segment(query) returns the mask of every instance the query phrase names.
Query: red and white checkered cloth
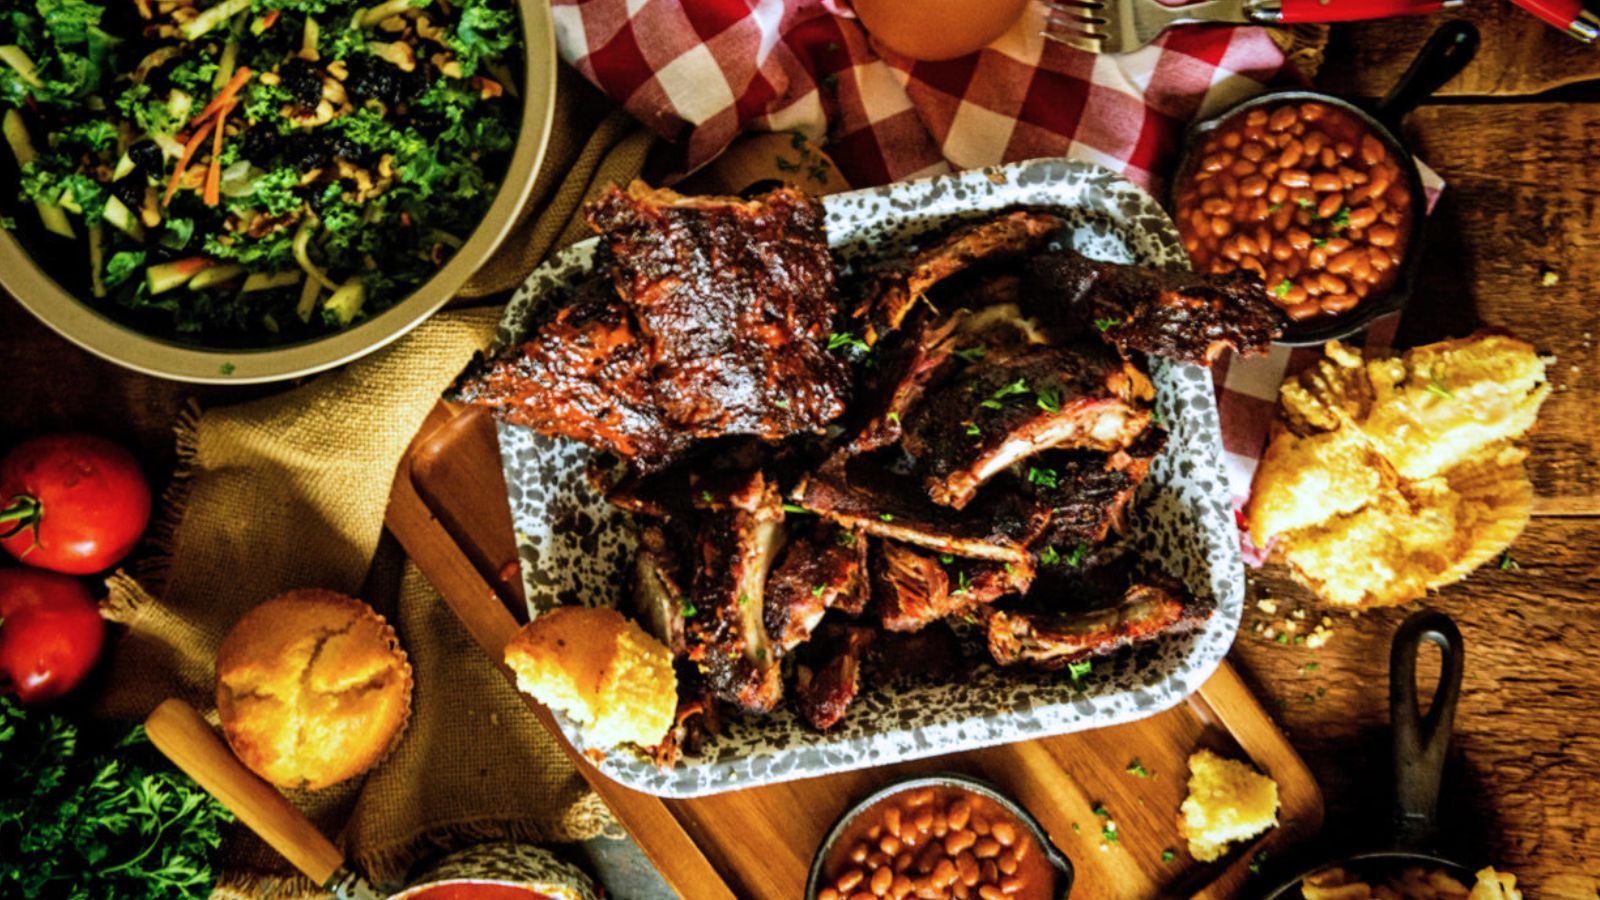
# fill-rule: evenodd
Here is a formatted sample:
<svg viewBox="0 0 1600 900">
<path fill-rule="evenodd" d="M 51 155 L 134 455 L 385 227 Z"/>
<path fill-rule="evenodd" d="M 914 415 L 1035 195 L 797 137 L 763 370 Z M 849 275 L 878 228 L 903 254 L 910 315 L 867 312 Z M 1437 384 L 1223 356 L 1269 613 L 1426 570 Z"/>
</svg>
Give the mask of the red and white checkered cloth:
<svg viewBox="0 0 1600 900">
<path fill-rule="evenodd" d="M 934 62 L 911 60 L 879 46 L 837 0 L 554 0 L 552 9 L 561 56 L 679 150 L 679 170 L 690 171 L 712 160 L 742 131 L 798 131 L 825 150 L 855 188 L 1022 159 L 1063 156 L 1111 167 L 1161 198 L 1188 123 L 1260 92 L 1271 82 L 1298 78 L 1268 34 L 1255 27 L 1197 26 L 1170 30 L 1150 46 L 1126 55 L 1094 55 L 1043 39 L 1045 7 L 1032 2 L 1016 25 L 987 48 L 963 58 Z M 1227 468 L 1237 505 L 1246 498 L 1284 375 L 1314 360 L 1320 351 L 1275 349 L 1267 357 L 1223 362 L 1216 371 Z M 1395 324 L 1376 327 L 1368 342 L 1387 345 Z"/>
</svg>

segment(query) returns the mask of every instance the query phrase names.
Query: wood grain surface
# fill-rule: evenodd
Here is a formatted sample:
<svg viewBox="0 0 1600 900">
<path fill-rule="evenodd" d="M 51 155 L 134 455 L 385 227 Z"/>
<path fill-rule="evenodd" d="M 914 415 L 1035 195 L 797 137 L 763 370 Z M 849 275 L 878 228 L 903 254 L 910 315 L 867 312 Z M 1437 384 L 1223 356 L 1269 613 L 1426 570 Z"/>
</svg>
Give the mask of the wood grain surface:
<svg viewBox="0 0 1600 900">
<path fill-rule="evenodd" d="M 1521 569 L 1481 572 L 1429 602 L 1458 618 L 1467 642 L 1466 692 L 1458 714 L 1459 739 L 1446 785 L 1456 837 L 1477 858 L 1508 864 L 1534 889 L 1528 896 L 1594 899 L 1600 886 L 1600 578 L 1600 500 L 1595 473 L 1600 461 L 1600 385 L 1594 380 L 1600 308 L 1592 296 L 1600 279 L 1600 178 L 1600 103 L 1600 48 L 1581 46 L 1502 0 L 1475 0 L 1463 15 L 1484 31 L 1479 58 L 1444 92 L 1448 102 L 1426 105 L 1406 125 L 1416 148 L 1450 184 L 1428 230 L 1422 285 L 1401 336 L 1412 341 L 1465 332 L 1479 322 L 1513 329 L 1558 357 L 1555 393 L 1532 440 L 1537 519 L 1512 551 Z M 1403 610 L 1336 619 L 1334 640 L 1318 652 L 1261 638 L 1250 627 L 1283 618 L 1252 610 L 1230 660 L 1277 717 L 1326 790 L 1328 847 L 1381 837 L 1390 796 L 1385 690 L 1387 642 Z M 0 445 L 32 433 L 69 427 L 101 431 L 133 444 L 158 483 L 171 466 L 171 421 L 188 396 L 216 404 L 256 396 L 264 388 L 193 388 L 125 373 L 74 348 L 5 300 L 0 303 L 0 355 L 10 385 L 0 409 Z M 1453 16 L 1337 26 L 1320 85 L 1370 97 L 1384 92 L 1437 23 Z M 1270 568 L 1253 587 L 1290 605 L 1299 594 Z M 1544 271 L 1557 273 L 1557 285 L 1541 287 Z"/>
</svg>

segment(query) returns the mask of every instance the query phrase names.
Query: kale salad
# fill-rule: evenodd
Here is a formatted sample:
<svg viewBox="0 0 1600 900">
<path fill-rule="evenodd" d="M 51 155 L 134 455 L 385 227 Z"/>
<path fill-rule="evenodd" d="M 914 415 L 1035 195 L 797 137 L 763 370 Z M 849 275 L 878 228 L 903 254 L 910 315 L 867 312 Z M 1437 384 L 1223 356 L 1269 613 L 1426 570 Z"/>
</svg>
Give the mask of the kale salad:
<svg viewBox="0 0 1600 900">
<path fill-rule="evenodd" d="M 521 29 L 510 0 L 0 0 L 0 115 L 18 175 L 2 223 L 23 237 L 35 259 L 104 310 L 141 327 L 182 337 L 271 343 L 315 337 L 383 311 L 422 284 L 466 239 L 492 203 L 516 137 Z"/>
</svg>

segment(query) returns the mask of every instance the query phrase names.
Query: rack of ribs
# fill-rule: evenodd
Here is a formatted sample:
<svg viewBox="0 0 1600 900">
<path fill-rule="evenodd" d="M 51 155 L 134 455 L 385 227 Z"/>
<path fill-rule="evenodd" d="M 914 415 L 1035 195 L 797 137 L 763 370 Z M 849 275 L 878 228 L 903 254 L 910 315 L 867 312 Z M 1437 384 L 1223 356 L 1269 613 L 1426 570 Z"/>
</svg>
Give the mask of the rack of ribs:
<svg viewBox="0 0 1600 900">
<path fill-rule="evenodd" d="M 750 200 L 716 197 L 690 198 L 635 182 L 626 192 L 614 187 L 587 208 L 588 223 L 601 235 L 610 264 L 611 296 L 587 294 L 584 310 L 565 313 L 499 359 L 474 366 L 452 391 L 455 398 L 492 407 L 502 419 L 582 441 L 644 464 L 656 464 L 699 439 L 743 433 L 774 441 L 800 432 L 816 432 L 843 412 L 849 379 L 845 362 L 826 349 L 838 305 L 834 263 L 826 242 L 821 205 L 794 189 L 782 188 Z"/>
</svg>

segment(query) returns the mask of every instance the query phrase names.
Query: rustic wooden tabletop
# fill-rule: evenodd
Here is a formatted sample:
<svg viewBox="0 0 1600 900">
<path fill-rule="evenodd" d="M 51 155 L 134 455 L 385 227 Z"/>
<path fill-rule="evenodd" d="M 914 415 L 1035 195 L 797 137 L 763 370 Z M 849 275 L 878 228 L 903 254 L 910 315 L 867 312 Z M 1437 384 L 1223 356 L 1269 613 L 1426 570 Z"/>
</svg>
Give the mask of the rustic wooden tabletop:
<svg viewBox="0 0 1600 900">
<path fill-rule="evenodd" d="M 1534 887 L 1533 897 L 1600 897 L 1600 647 L 1600 565 L 1591 554 L 1600 543 L 1600 490 L 1592 477 L 1600 458 L 1595 337 L 1600 334 L 1600 307 L 1590 301 L 1600 270 L 1600 181 L 1590 167 L 1600 159 L 1600 47 L 1583 47 L 1505 2 L 1477 0 L 1461 15 L 1480 26 L 1483 45 L 1467 70 L 1406 122 L 1406 136 L 1449 185 L 1428 225 L 1421 283 L 1400 337 L 1410 343 L 1469 332 L 1477 324 L 1509 328 L 1558 358 L 1551 374 L 1556 387 L 1531 443 L 1536 517 L 1513 549 L 1514 569 L 1489 568 L 1427 601 L 1457 618 L 1466 639 L 1467 670 L 1446 791 L 1446 820 L 1463 857 L 1506 865 Z M 1385 832 L 1391 794 L 1386 691 L 1388 639 L 1408 609 L 1332 617 L 1333 639 L 1318 649 L 1276 639 L 1286 621 L 1308 630 L 1322 617 L 1279 568 L 1254 577 L 1252 603 L 1231 658 L 1254 690 L 1267 702 L 1324 787 L 1328 812 L 1324 841 L 1330 846 L 1370 844 Z M 172 465 L 171 421 L 188 397 L 210 404 L 256 397 L 275 388 L 197 388 L 134 375 L 88 355 L 48 331 L 12 302 L 0 302 L 0 352 L 9 386 L 0 409 L 0 441 L 57 428 L 105 431 L 135 445 L 157 482 Z M 1343 93 L 1373 97 L 1384 92 L 1444 15 L 1336 28 L 1319 86 Z"/>
</svg>

